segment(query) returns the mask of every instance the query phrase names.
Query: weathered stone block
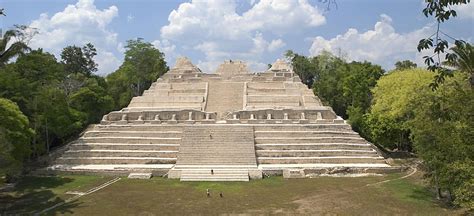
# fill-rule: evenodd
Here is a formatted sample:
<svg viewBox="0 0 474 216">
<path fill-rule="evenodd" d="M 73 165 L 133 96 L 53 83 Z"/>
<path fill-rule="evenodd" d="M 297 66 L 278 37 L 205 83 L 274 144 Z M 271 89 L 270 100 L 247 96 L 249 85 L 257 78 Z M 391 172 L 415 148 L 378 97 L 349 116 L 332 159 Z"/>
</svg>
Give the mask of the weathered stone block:
<svg viewBox="0 0 474 216">
<path fill-rule="evenodd" d="M 283 177 L 286 178 L 304 178 L 305 176 L 304 170 L 300 169 L 284 169 L 283 172 Z"/>
<path fill-rule="evenodd" d="M 247 171 L 249 172 L 249 175 L 250 179 L 262 179 L 263 175 L 262 170 L 254 169 L 256 170 L 251 170 Z"/>
</svg>

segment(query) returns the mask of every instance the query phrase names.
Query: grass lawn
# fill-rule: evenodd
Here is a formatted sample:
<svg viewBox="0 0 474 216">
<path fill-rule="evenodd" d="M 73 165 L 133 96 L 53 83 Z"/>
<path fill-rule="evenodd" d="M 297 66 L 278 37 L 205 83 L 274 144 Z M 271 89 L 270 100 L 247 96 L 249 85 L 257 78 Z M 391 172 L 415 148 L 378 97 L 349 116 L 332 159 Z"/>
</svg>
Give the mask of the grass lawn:
<svg viewBox="0 0 474 216">
<path fill-rule="evenodd" d="M 419 173 L 410 177 L 373 186 L 365 186 L 368 184 L 399 177 L 400 174 L 385 176 L 348 178 L 320 177 L 309 179 L 293 179 L 289 180 L 277 177 L 247 182 L 220 183 L 202 182 L 183 182 L 155 177 L 149 180 L 141 180 L 123 179 L 103 189 L 80 198 L 48 213 L 52 215 L 74 214 L 79 215 L 207 215 L 230 214 L 297 214 L 310 215 L 318 214 L 353 215 L 458 215 L 464 212 L 459 209 L 450 209 L 442 206 L 433 199 L 432 193 L 424 187 Z M 21 212 L 28 212 L 34 209 L 40 210 L 53 205 L 56 202 L 67 198 L 65 192 L 72 190 L 85 191 L 89 188 L 111 179 L 92 176 L 63 176 L 61 177 L 29 177 L 22 182 L 15 193 L 20 195 L 16 203 L 9 211 L 19 211 L 23 205 L 26 209 Z M 207 199 L 206 194 L 207 187 L 211 192 L 211 197 Z M 44 196 L 34 195 L 45 192 Z M 219 192 L 223 193 L 223 198 L 219 197 Z M 28 202 L 19 201 L 26 199 Z"/>
<path fill-rule="evenodd" d="M 39 211 L 45 208 L 49 207 L 66 199 L 75 196 L 72 194 L 67 194 L 68 191 L 79 191 L 84 192 L 111 179 L 111 177 L 91 176 L 78 176 L 74 175 L 70 176 L 64 175 L 65 176 L 49 177 L 39 177 L 29 176 L 22 179 L 15 187 L 15 191 L 0 193 L 0 215 L 12 213 L 17 214 L 31 214 Z"/>
</svg>

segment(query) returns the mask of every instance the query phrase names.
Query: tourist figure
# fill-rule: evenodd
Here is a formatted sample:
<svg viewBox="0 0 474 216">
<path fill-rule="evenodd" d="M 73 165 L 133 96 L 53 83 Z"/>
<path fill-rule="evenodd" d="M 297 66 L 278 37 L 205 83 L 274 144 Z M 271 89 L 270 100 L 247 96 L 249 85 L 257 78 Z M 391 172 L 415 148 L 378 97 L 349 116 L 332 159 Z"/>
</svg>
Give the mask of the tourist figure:
<svg viewBox="0 0 474 216">
<path fill-rule="evenodd" d="M 223 193 L 221 191 L 219 194 L 222 199 L 223 197 Z"/>
<path fill-rule="evenodd" d="M 207 197 L 210 197 L 210 191 L 211 190 L 207 189 L 206 190 Z"/>
<path fill-rule="evenodd" d="M 215 174 L 214 173 L 213 169 L 211 169 L 211 175 Z"/>
</svg>

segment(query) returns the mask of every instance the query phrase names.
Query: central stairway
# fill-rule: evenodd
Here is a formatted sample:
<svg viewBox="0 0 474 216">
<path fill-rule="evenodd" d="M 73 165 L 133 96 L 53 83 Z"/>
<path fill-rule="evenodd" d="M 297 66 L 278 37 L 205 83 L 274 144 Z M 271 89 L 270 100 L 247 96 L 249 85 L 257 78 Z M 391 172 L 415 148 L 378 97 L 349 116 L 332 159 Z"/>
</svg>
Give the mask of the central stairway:
<svg viewBox="0 0 474 216">
<path fill-rule="evenodd" d="M 253 127 L 232 125 L 217 125 L 197 125 L 185 127 L 183 131 L 183 138 L 179 150 L 177 162 L 173 170 L 180 172 L 180 177 L 181 181 L 249 181 L 249 170 L 257 169 L 255 150 L 254 143 Z"/>
<path fill-rule="evenodd" d="M 216 112 L 218 116 L 217 119 L 220 120 L 225 119 L 226 116 L 230 111 L 241 110 L 243 105 L 243 90 L 244 86 L 243 83 L 225 82 L 209 82 L 209 94 L 206 109 L 207 112 Z"/>
</svg>

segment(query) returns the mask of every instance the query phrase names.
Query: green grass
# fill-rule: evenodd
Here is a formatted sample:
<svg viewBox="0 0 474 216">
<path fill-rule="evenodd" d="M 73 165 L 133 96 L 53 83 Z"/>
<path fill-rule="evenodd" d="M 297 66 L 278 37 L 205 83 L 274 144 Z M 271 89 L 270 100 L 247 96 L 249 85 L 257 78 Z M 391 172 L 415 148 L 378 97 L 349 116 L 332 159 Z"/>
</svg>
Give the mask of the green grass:
<svg viewBox="0 0 474 216">
<path fill-rule="evenodd" d="M 83 197 L 48 213 L 54 215 L 182 215 L 261 214 L 306 215 L 331 214 L 342 215 L 450 215 L 462 214 L 461 210 L 444 208 L 433 199 L 433 195 L 424 185 L 419 174 L 406 179 L 401 179 L 374 186 L 365 185 L 389 179 L 399 178 L 402 174 L 392 174 L 381 177 L 369 177 L 347 178 L 321 177 L 310 179 L 284 179 L 280 177 L 273 177 L 266 179 L 247 182 L 181 182 L 177 180 L 165 179 L 156 177 L 149 180 L 123 179 L 101 190 Z M 83 191 L 106 180 L 100 177 L 88 176 L 62 176 L 64 177 L 32 178 L 25 179 L 18 186 L 16 193 L 25 194 L 46 191 L 54 194 L 56 198 L 63 199 L 66 191 L 76 190 Z M 52 205 L 51 197 L 44 199 L 37 196 L 35 209 L 43 209 Z M 206 198 L 206 191 L 209 187 L 212 197 Z M 17 210 L 22 206 L 22 202 L 18 202 L 17 207 L 10 210 Z M 218 197 L 221 191 L 225 197 Z"/>
<path fill-rule="evenodd" d="M 69 191 L 75 191 L 84 192 L 110 179 L 110 177 L 90 176 L 76 176 L 71 176 L 41 177 L 29 176 L 25 177 L 15 186 L 15 191 L 6 193 L 0 193 L 0 213 L 17 213 L 26 214 L 33 213 L 63 201 L 75 195 L 67 194 L 65 193 Z"/>
</svg>

